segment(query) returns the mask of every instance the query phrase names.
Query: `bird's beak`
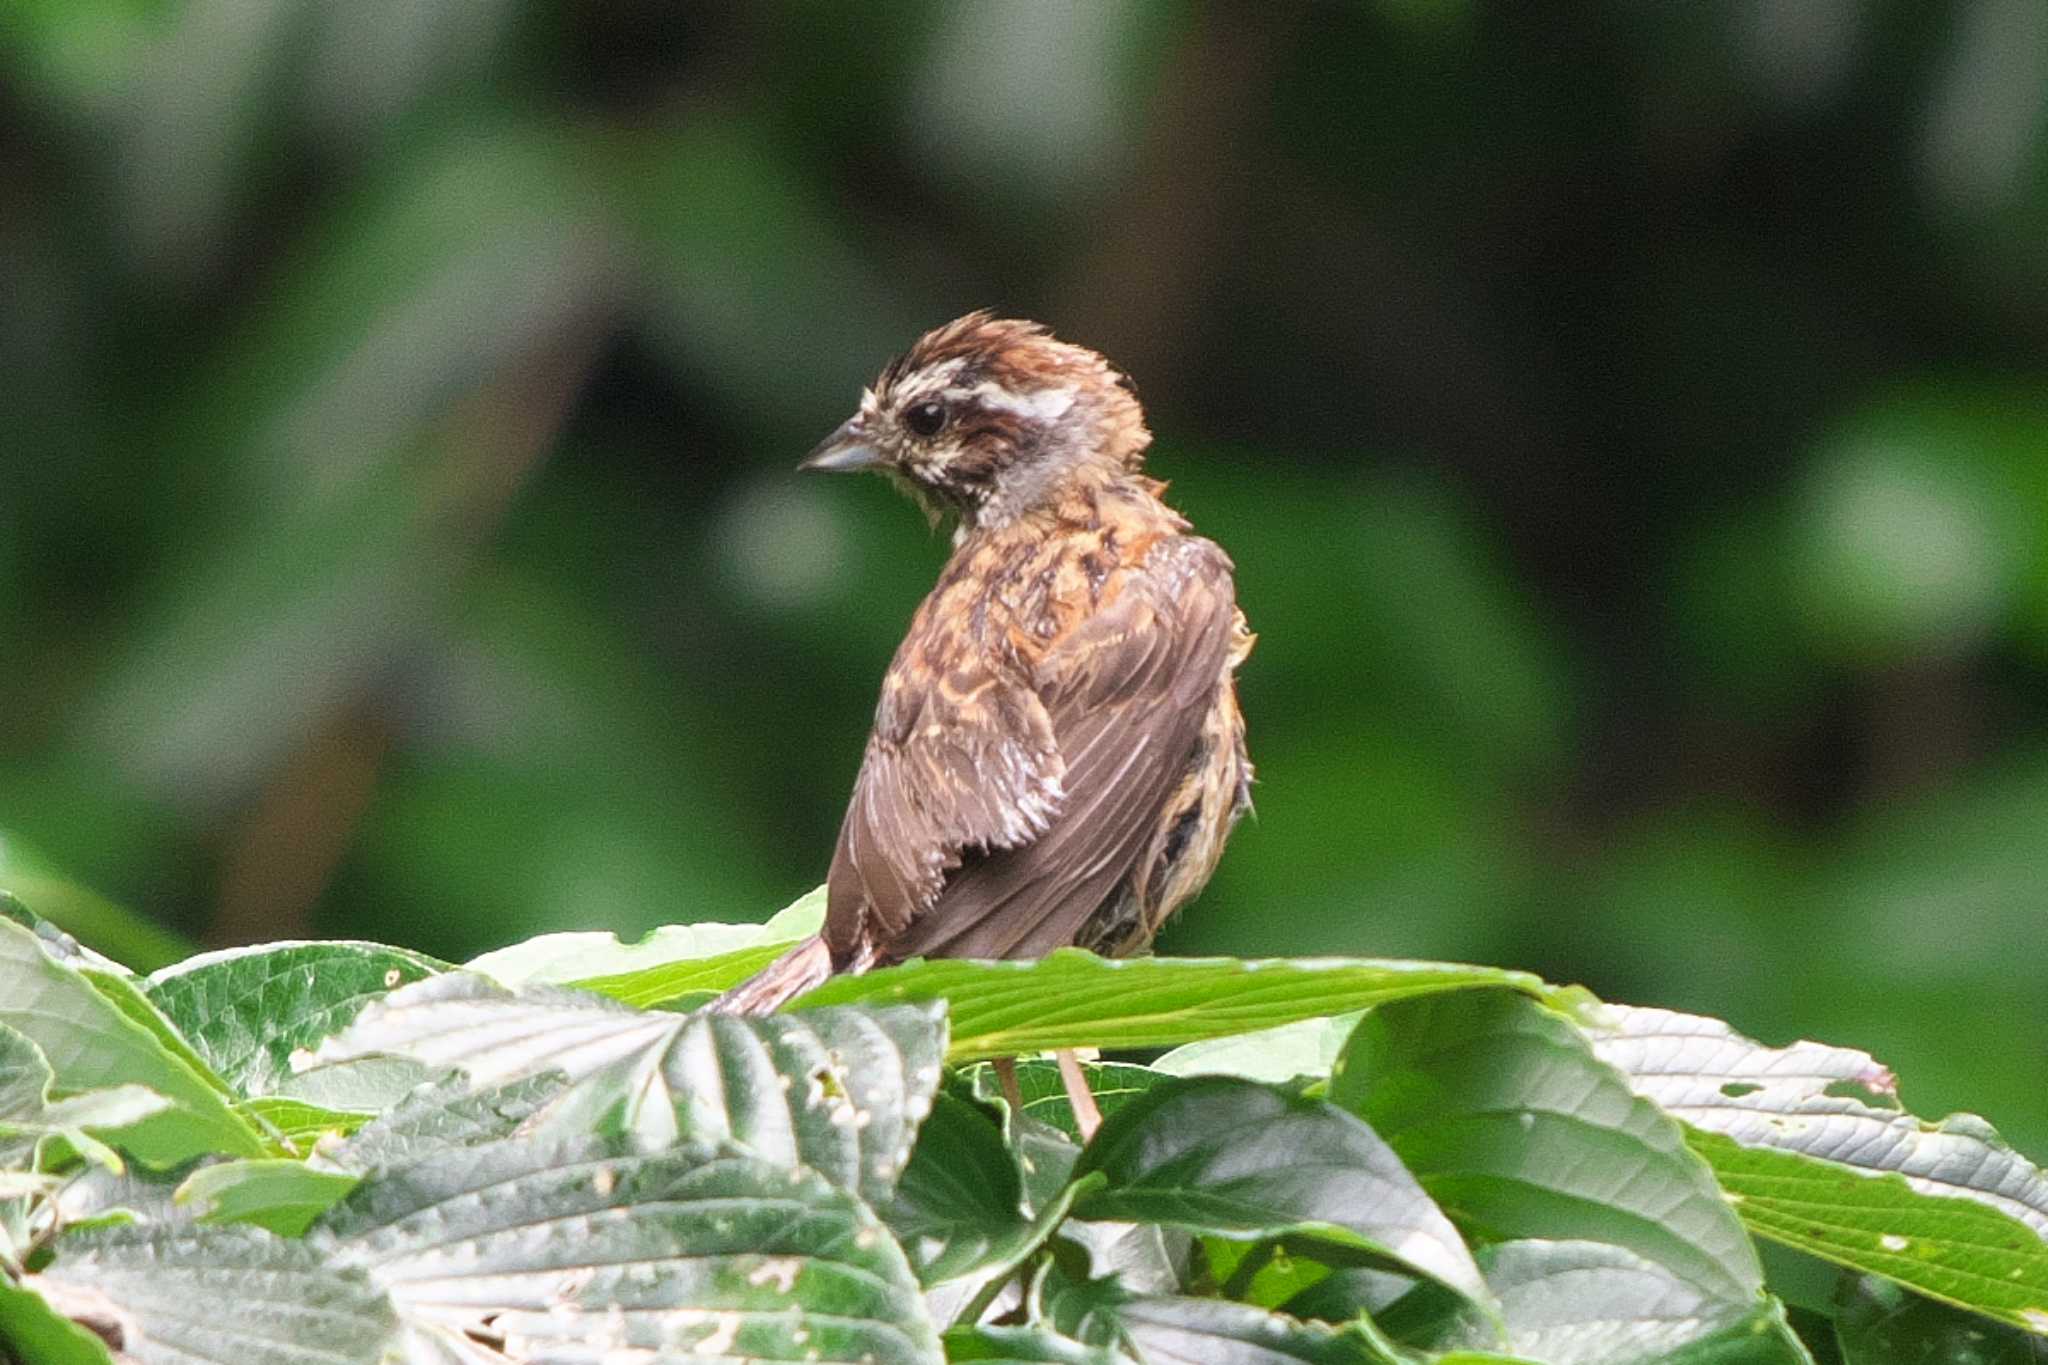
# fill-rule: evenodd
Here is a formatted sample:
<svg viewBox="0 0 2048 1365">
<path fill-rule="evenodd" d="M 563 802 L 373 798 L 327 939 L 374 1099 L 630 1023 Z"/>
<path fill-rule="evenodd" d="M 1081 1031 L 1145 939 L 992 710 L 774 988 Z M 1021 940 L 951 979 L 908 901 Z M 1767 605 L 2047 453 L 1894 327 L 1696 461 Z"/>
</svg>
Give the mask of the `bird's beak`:
<svg viewBox="0 0 2048 1365">
<path fill-rule="evenodd" d="M 818 445 L 799 466 L 799 470 L 836 472 L 855 471 L 873 468 L 884 461 L 880 450 L 868 438 L 861 415 L 857 415 L 845 422 Z"/>
</svg>

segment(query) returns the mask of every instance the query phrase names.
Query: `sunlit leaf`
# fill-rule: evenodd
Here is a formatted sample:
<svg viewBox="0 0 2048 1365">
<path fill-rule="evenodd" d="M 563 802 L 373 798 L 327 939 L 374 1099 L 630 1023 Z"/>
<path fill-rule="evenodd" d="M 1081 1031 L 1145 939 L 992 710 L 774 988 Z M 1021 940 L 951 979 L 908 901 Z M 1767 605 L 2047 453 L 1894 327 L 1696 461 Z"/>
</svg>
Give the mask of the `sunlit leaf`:
<svg viewBox="0 0 2048 1365">
<path fill-rule="evenodd" d="M 1331 1079 L 1331 1100 L 1367 1120 L 1459 1224 L 1495 1239 L 1588 1240 L 1621 1246 L 1671 1271 L 1717 1303 L 1753 1304 L 1763 1278 L 1754 1249 L 1703 1162 L 1686 1147 L 1679 1124 L 1633 1093 L 1621 1073 L 1595 1056 L 1585 1036 L 1566 1018 L 1508 992 L 1478 992 L 1403 1003 L 1375 1010 L 1359 1024 Z"/>
<path fill-rule="evenodd" d="M 1074 1047 L 1127 1048 L 1176 1045 L 1364 1008 L 1392 1000 L 1480 986 L 1505 986 L 1539 995 L 1550 989 L 1530 974 L 1489 967 L 1341 958 L 1304 959 L 1142 958 L 1114 961 L 1066 948 L 1035 962 L 924 961 L 831 980 L 793 1003 L 798 1010 L 831 1004 L 900 1002 L 945 999 L 951 1001 L 951 1060 L 957 1062 Z"/>
<path fill-rule="evenodd" d="M 1933 1297 L 1986 1313 L 2008 1324 L 2048 1332 L 2048 1178 L 1980 1120 L 1962 1115 L 1931 1125 L 1896 1107 L 1890 1072 L 1863 1052 L 1804 1042 L 1780 1049 L 1765 1048 L 1715 1020 L 1663 1011 L 1606 1006 L 1591 1015 L 1600 1055 L 1627 1073 L 1631 1086 L 1691 1126 L 1690 1144 L 1710 1163 L 1744 1223 L 1756 1233 L 1838 1264 L 1897 1280 Z"/>
</svg>

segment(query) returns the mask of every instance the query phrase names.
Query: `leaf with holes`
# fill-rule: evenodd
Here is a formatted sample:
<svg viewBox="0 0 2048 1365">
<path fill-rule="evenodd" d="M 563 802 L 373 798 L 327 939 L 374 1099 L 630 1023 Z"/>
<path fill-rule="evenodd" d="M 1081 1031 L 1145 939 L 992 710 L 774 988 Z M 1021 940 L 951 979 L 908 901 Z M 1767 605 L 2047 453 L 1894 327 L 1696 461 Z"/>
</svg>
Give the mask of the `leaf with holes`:
<svg viewBox="0 0 2048 1365">
<path fill-rule="evenodd" d="M 134 1329 L 124 1353 L 142 1365 L 371 1365 L 383 1359 L 398 1325 L 389 1300 L 361 1269 L 333 1265 L 321 1248 L 248 1227 L 174 1227 L 134 1225 L 73 1232 L 60 1240 L 53 1265 L 28 1283 L 51 1286 L 59 1303 L 65 1294 L 90 1293 Z"/>
<path fill-rule="evenodd" d="M 1962 1115 L 1931 1125 L 1896 1107 L 1891 1073 L 1863 1052 L 1807 1042 L 1771 1049 L 1739 1035 L 1721 1021 L 1657 1010 L 1602 1006 L 1590 1015 L 1597 1053 L 1629 1075 L 1630 1085 L 1690 1126 L 1689 1144 L 1710 1163 L 1744 1223 L 1755 1233 L 1849 1268 L 1894 1279 L 1924 1294 L 2048 1336 L 2048 1175 L 2007 1146 L 1983 1121 Z"/>
<path fill-rule="evenodd" d="M 527 1076 L 559 1071 L 571 1085 L 528 1123 L 556 1122 L 566 1129 L 618 1125 L 653 1146 L 683 1138 L 731 1141 L 769 1160 L 810 1166 L 879 1205 L 887 1201 L 939 1083 L 945 1020 L 940 1006 L 824 1010 L 766 1018 L 641 1012 L 580 992 L 538 986 L 514 993 L 474 975 L 452 974 L 419 983 L 369 1007 L 348 1031 L 319 1048 L 314 1060 L 323 1066 L 346 1065 L 373 1055 L 396 1055 L 438 1070 L 461 1069 L 479 1092 Z"/>
<path fill-rule="evenodd" d="M 558 1071 L 520 1078 L 483 1089 L 475 1088 L 466 1074 L 457 1070 L 416 1088 L 390 1110 L 367 1122 L 347 1139 L 326 1145 L 314 1154 L 310 1163 L 330 1171 L 359 1174 L 403 1166 L 442 1152 L 509 1137 L 525 1121 L 565 1091 L 569 1081 Z"/>
<path fill-rule="evenodd" d="M 316 1224 L 312 1238 L 332 1245 L 330 1265 L 367 1277 L 388 1293 L 402 1319 L 423 1332 L 494 1340 L 514 1359 L 594 1359 L 610 1350 L 668 1358 L 717 1357 L 779 1360 L 937 1362 L 941 1355 L 909 1264 L 888 1231 L 858 1199 L 813 1173 L 695 1142 L 650 1155 L 608 1138 L 563 1142 L 517 1139 L 438 1154 L 365 1185 Z"/>
<path fill-rule="evenodd" d="M 446 965 L 417 953 L 372 943 L 340 942 L 286 942 L 237 948 L 197 956 L 151 975 L 145 994 L 208 1064 L 237 1091 L 246 1095 L 268 1095 L 292 1072 L 291 1054 L 311 1047 L 345 1027 L 369 1001 L 443 970 Z"/>
</svg>

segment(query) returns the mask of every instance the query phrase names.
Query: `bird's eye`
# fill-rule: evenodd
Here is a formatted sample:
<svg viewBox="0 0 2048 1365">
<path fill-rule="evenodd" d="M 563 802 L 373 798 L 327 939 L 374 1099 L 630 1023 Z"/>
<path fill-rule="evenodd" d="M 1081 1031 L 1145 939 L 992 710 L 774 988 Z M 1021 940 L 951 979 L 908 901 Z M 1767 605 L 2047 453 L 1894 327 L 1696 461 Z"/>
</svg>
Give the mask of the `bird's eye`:
<svg viewBox="0 0 2048 1365">
<path fill-rule="evenodd" d="M 937 434 L 946 425 L 947 411 L 943 404 L 936 401 L 925 401 L 916 404 L 905 411 L 903 421 L 911 432 L 920 437 L 928 438 Z"/>
</svg>

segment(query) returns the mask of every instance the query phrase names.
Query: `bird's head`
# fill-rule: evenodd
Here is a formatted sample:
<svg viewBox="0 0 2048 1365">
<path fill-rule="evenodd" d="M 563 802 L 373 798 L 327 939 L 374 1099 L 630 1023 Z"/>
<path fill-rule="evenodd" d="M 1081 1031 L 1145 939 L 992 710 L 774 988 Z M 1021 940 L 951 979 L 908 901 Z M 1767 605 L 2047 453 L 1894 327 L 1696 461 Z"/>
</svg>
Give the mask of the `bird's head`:
<svg viewBox="0 0 2048 1365">
<path fill-rule="evenodd" d="M 888 365 L 862 399 L 859 410 L 820 444 L 800 467 L 821 470 L 878 469 L 903 483 L 934 517 L 950 511 L 972 526 L 1003 525 L 1048 502 L 1068 480 L 1083 472 L 1113 474 L 1136 472 L 1150 437 L 1131 382 L 1096 352 L 1054 339 L 1040 323 L 994 318 L 981 310 L 931 331 Z"/>
</svg>

